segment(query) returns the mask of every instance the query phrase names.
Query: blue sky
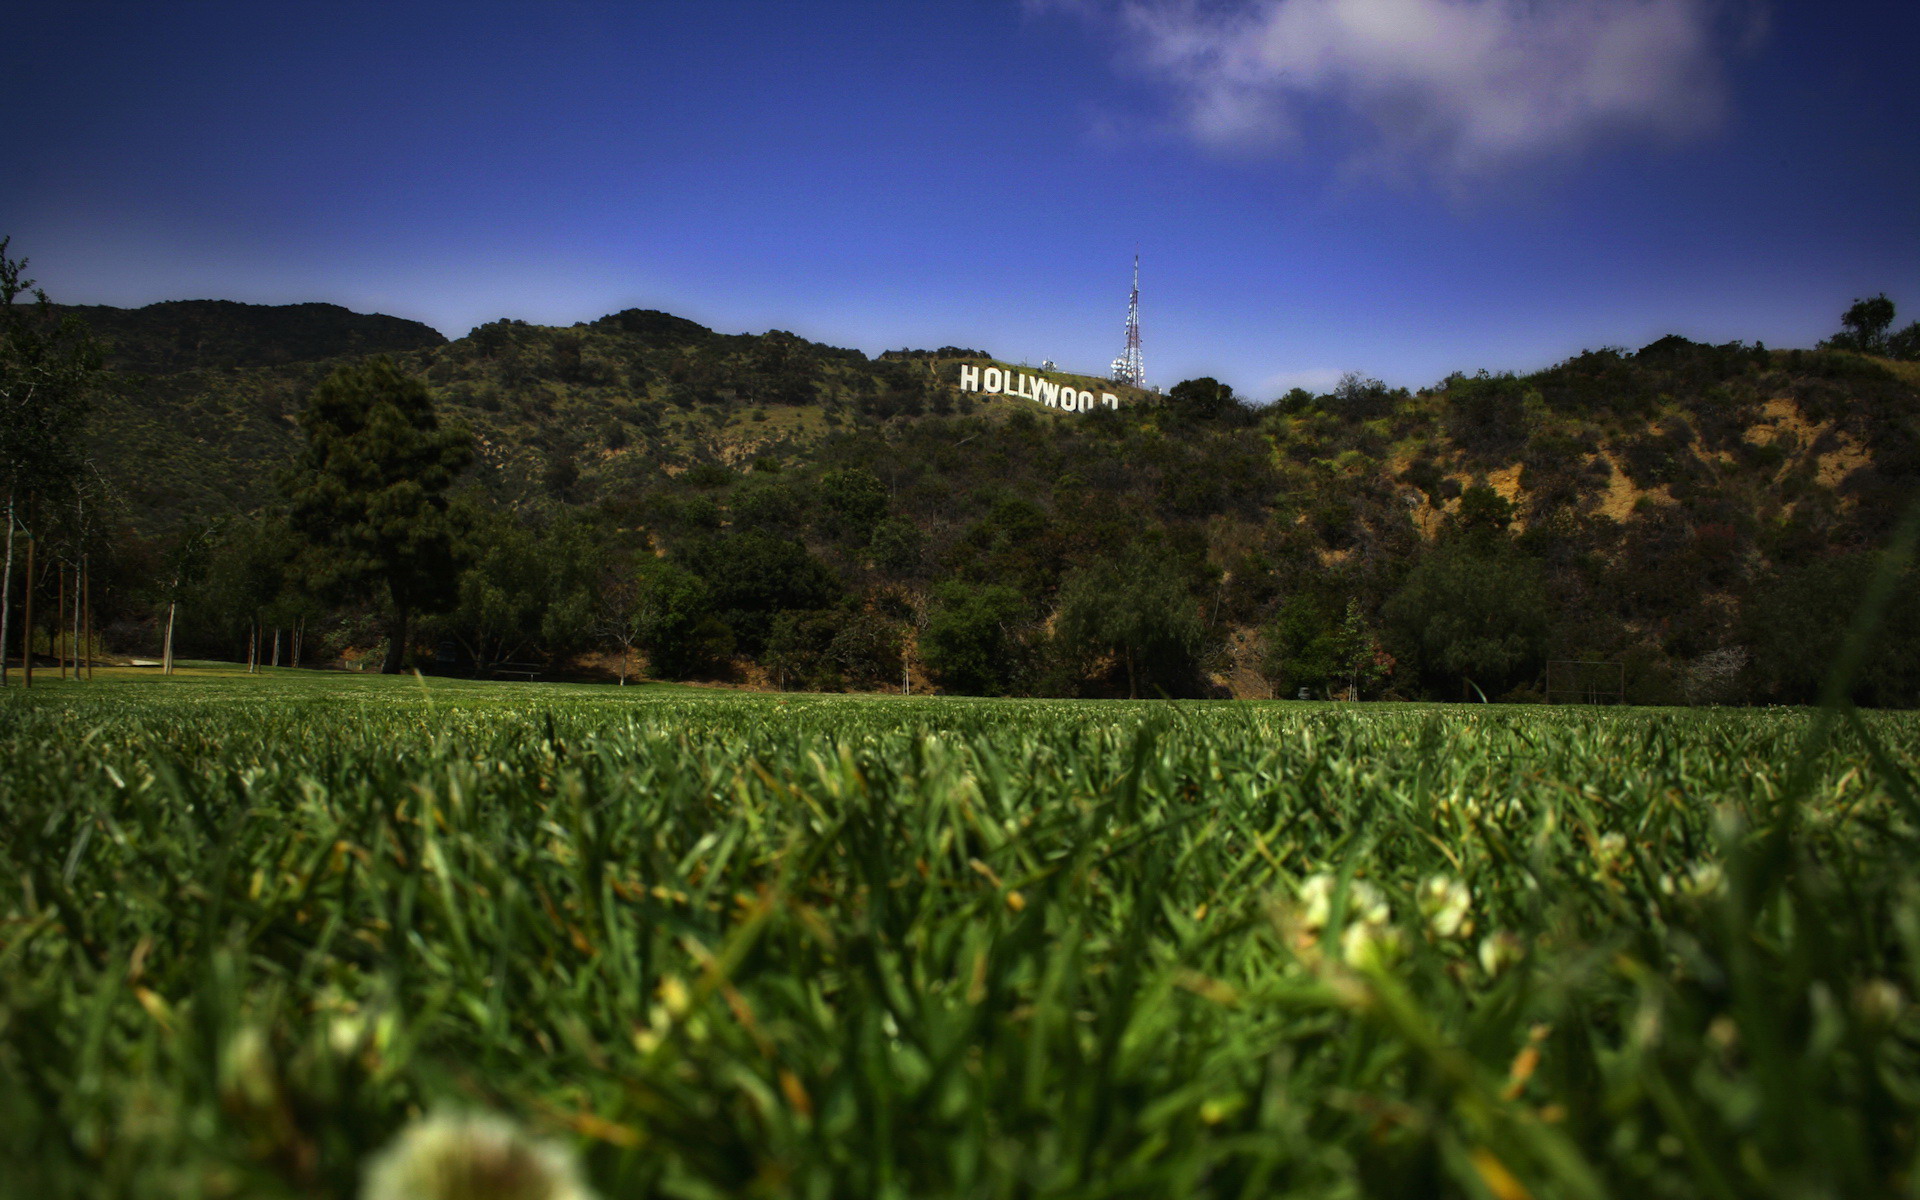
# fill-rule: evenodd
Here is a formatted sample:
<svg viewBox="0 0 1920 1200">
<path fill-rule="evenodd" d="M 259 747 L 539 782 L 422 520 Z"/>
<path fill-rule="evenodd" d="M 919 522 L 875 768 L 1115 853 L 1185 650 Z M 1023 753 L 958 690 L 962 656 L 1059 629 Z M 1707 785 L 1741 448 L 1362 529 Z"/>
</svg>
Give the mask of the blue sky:
<svg viewBox="0 0 1920 1200">
<path fill-rule="evenodd" d="M 564 325 L 628 307 L 662 308 L 730 332 L 781 328 L 863 350 L 955 344 L 1095 371 L 1120 351 L 1131 256 L 1141 252 L 1146 365 L 1155 384 L 1210 372 L 1258 400 L 1353 369 L 1416 386 L 1458 369 L 1532 369 L 1598 345 L 1638 346 L 1666 333 L 1804 346 L 1832 331 L 1850 299 L 1883 290 L 1920 317 L 1920 5 L 1679 0 L 915 0 L 908 3 L 255 3 L 45 5 L 10 15 L 13 119 L 0 124 L 0 227 L 57 301 L 134 305 L 165 299 L 322 300 L 424 320 L 452 336 L 501 315 Z"/>
</svg>

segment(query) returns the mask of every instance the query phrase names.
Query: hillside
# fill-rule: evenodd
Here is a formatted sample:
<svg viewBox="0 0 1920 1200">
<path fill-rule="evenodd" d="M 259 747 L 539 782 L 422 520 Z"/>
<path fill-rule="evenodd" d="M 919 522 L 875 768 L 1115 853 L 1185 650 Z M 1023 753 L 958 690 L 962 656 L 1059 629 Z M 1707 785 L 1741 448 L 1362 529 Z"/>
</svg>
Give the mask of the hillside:
<svg viewBox="0 0 1920 1200">
<path fill-rule="evenodd" d="M 399 352 L 443 346 L 447 341 L 438 331 L 418 322 L 377 314 L 359 314 L 334 304 L 257 305 L 217 300 L 160 302 L 133 310 L 102 306 L 52 306 L 56 315 L 75 315 L 91 326 L 104 343 L 109 366 L 132 374 L 161 374 L 204 368 L 217 369 L 276 366 L 344 356 Z"/>
<path fill-rule="evenodd" d="M 1257 408 L 1125 391 L 1120 411 L 1073 414 L 956 389 L 960 366 L 994 364 L 985 353 L 952 347 L 868 356 L 784 334 L 724 335 L 664 313 L 632 310 L 563 329 L 500 320 L 444 344 L 390 319 L 303 313 L 222 326 L 175 359 L 153 309 L 75 310 L 122 340 L 97 418 L 97 455 L 135 538 L 164 542 L 210 518 L 275 507 L 277 474 L 300 447 L 296 417 L 318 378 L 375 342 L 428 382 L 443 415 L 472 429 L 481 454 L 469 481 L 484 504 L 529 531 L 581 523 L 622 544 L 648 546 L 724 593 L 725 646 L 698 670 L 828 686 L 878 678 L 882 655 L 829 651 L 850 613 L 908 613 L 917 646 L 967 591 L 997 633 L 974 648 L 992 664 L 927 679 L 965 690 L 1069 693 L 1142 686 L 1111 652 L 1063 660 L 1051 647 L 1078 594 L 1125 587 L 1117 572 L 1169 571 L 1195 606 L 1197 659 L 1147 683 L 1162 690 L 1356 689 L 1365 694 L 1539 694 L 1550 658 L 1621 662 L 1639 699 L 1699 698 L 1717 686 L 1705 662 L 1735 661 L 1740 696 L 1804 697 L 1861 574 L 1920 475 L 1920 384 L 1910 366 L 1841 353 L 1661 340 L 1638 351 L 1595 350 L 1533 375 L 1460 375 L 1412 393 L 1354 377 L 1326 395 L 1296 391 Z M 754 597 L 719 578 L 754 536 L 794 545 L 824 573 L 821 587 Z M 772 664 L 768 640 L 780 613 L 843 613 L 810 635 L 820 645 Z M 855 476 L 878 497 L 851 523 L 834 513 L 835 495 Z M 1886 662 L 1875 695 L 1888 703 L 1916 685 L 1911 667 Z M 1462 609 L 1448 635 L 1422 612 Z"/>
</svg>

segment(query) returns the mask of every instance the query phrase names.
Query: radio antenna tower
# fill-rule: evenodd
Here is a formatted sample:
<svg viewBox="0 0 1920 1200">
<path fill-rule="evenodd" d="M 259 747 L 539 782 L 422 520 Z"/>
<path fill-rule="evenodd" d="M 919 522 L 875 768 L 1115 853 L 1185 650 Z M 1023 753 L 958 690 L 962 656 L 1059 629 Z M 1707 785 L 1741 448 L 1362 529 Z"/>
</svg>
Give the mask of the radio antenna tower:
<svg viewBox="0 0 1920 1200">
<path fill-rule="evenodd" d="M 1139 257 L 1136 252 L 1134 264 L 1134 275 L 1126 327 L 1126 342 L 1124 354 L 1112 363 L 1112 381 L 1143 389 L 1146 387 L 1139 324 L 1139 294 L 1138 275 Z"/>
</svg>

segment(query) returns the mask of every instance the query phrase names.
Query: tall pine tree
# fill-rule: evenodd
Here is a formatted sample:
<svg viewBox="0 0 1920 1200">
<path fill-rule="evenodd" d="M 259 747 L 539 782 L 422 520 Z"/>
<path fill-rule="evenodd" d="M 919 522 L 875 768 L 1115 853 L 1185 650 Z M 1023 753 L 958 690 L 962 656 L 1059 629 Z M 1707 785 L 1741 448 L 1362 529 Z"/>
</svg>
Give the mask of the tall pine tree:
<svg viewBox="0 0 1920 1200">
<path fill-rule="evenodd" d="M 302 420 L 308 443 L 291 482 L 293 527 L 312 545 L 314 582 L 335 593 L 385 603 L 389 637 L 383 672 L 396 673 L 402 668 L 414 616 L 451 608 L 458 596 L 459 540 L 447 499 L 448 489 L 473 459 L 472 438 L 464 428 L 440 425 L 425 385 L 383 356 L 338 369 L 317 387 Z"/>
</svg>

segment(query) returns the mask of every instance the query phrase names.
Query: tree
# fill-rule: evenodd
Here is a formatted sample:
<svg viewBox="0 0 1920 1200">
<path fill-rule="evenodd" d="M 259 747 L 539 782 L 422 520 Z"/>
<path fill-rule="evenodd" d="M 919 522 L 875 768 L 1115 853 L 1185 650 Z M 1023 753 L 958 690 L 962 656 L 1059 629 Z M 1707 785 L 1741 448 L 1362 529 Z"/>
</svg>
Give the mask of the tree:
<svg viewBox="0 0 1920 1200">
<path fill-rule="evenodd" d="M 1216 420 L 1233 413 L 1241 406 L 1231 387 L 1210 377 L 1200 377 L 1176 384 L 1167 392 L 1166 405 L 1171 411 L 1185 419 L 1196 421 Z"/>
<path fill-rule="evenodd" d="M 1884 355 L 1887 349 L 1888 331 L 1896 316 L 1895 304 L 1882 293 L 1871 298 L 1857 299 L 1842 315 L 1842 331 L 1821 344 L 1823 348 L 1849 350 L 1865 354 Z"/>
<path fill-rule="evenodd" d="M 1266 631 L 1266 672 L 1280 695 L 1291 697 L 1302 687 L 1321 694 L 1342 674 L 1346 663 L 1340 633 L 1330 606 L 1309 592 L 1296 592 L 1281 603 Z"/>
<path fill-rule="evenodd" d="M 821 478 L 817 495 L 820 513 L 817 525 L 822 535 L 855 544 L 866 543 L 872 536 L 876 525 L 887 514 L 888 498 L 884 485 L 868 471 L 858 468 L 829 471 Z"/>
<path fill-rule="evenodd" d="M 459 575 L 457 602 L 437 625 L 456 639 L 472 662 L 476 678 L 496 664 L 514 659 L 537 643 L 550 596 L 552 560 L 545 552 L 546 538 L 522 526 L 506 513 L 474 513 L 467 521 L 469 567 Z"/>
<path fill-rule="evenodd" d="M 676 564 L 644 555 L 635 576 L 638 583 L 629 617 L 634 643 L 647 653 L 651 672 L 666 678 L 684 678 L 723 662 L 734 650 L 733 632 L 713 614 L 711 590 L 700 576 Z"/>
<path fill-rule="evenodd" d="M 713 611 L 730 627 L 740 650 L 756 656 L 764 648 L 774 614 L 785 611 L 807 611 L 829 607 L 841 594 L 840 582 L 831 569 L 799 543 L 756 531 L 749 531 L 698 542 L 687 549 L 685 563 L 702 577 L 708 587 Z"/>
<path fill-rule="evenodd" d="M 890 575 L 901 576 L 912 574 L 921 564 L 925 537 L 913 522 L 903 517 L 888 517 L 876 526 L 868 548 L 875 566 Z"/>
<path fill-rule="evenodd" d="M 1817 703 L 1835 660 L 1840 656 L 1851 629 L 1850 618 L 1869 588 L 1882 562 L 1877 552 L 1857 552 L 1795 564 L 1761 580 L 1743 613 L 1742 640 L 1753 647 L 1753 671 L 1764 697 L 1780 703 Z M 1850 696 L 1857 703 L 1875 706 L 1911 706 L 1920 702 L 1920 570 L 1910 566 L 1899 574 L 1894 595 L 1878 628 L 1874 630 L 1857 676 L 1851 681 Z"/>
<path fill-rule="evenodd" d="M 1357 700 L 1390 676 L 1395 662 L 1383 646 L 1372 625 L 1367 619 L 1358 599 L 1350 597 L 1337 639 L 1341 671 L 1348 685 L 1350 699 Z"/>
<path fill-rule="evenodd" d="M 100 364 L 99 347 L 82 323 L 71 315 L 56 320 L 47 295 L 22 274 L 28 261 L 7 258 L 10 238 L 0 239 L 0 489 L 5 489 L 5 567 L 0 569 L 0 686 L 6 683 L 5 648 L 9 640 L 11 583 L 16 529 L 26 532 L 30 564 L 37 507 L 53 507 L 72 490 L 87 461 L 83 433 L 88 408 L 86 387 Z M 31 566 L 26 581 L 26 604 L 31 611 L 33 582 Z M 17 301 L 25 293 L 36 300 L 31 310 Z M 22 664 L 26 680 L 31 681 L 30 653 Z"/>
<path fill-rule="evenodd" d="M 1429 674 L 1463 677 L 1482 687 L 1509 685 L 1538 661 L 1547 621 L 1546 596 L 1539 564 L 1515 551 L 1509 543 L 1491 544 L 1478 538 L 1459 537 L 1442 541 L 1417 564 L 1386 608 L 1386 617 Z"/>
<path fill-rule="evenodd" d="M 308 442 L 290 484 L 294 528 L 319 550 L 317 581 L 330 589 L 371 599 L 384 590 L 389 640 L 383 673 L 400 671 L 415 614 L 447 610 L 457 601 L 460 560 L 456 522 L 450 517 L 447 493 L 457 476 L 473 461 L 472 438 L 463 427 L 441 426 L 423 381 L 405 375 L 385 356 L 338 369 L 318 386 L 301 420 Z"/>
<path fill-rule="evenodd" d="M 258 519 L 235 521 L 211 536 L 205 552 L 204 575 L 197 581 L 190 610 L 198 610 L 207 621 L 242 639 L 250 672 L 260 665 L 260 637 L 265 618 L 284 601 L 292 568 L 289 540 L 275 521 Z"/>
<path fill-rule="evenodd" d="M 955 581 L 937 587 L 926 627 L 920 639 L 921 658 L 928 672 L 944 687 L 966 694 L 1003 695 L 1012 690 L 1022 655 L 1017 628 L 1026 615 L 1026 604 L 1016 589 L 1000 584 L 974 586 Z"/>
<path fill-rule="evenodd" d="M 1194 600 L 1180 576 L 1163 557 L 1138 544 L 1119 562 L 1102 561 L 1071 576 L 1062 587 L 1055 625 L 1055 645 L 1070 658 L 1086 663 L 1109 656 L 1124 670 L 1129 696 L 1191 694 L 1198 678 L 1204 634 Z"/>
</svg>

